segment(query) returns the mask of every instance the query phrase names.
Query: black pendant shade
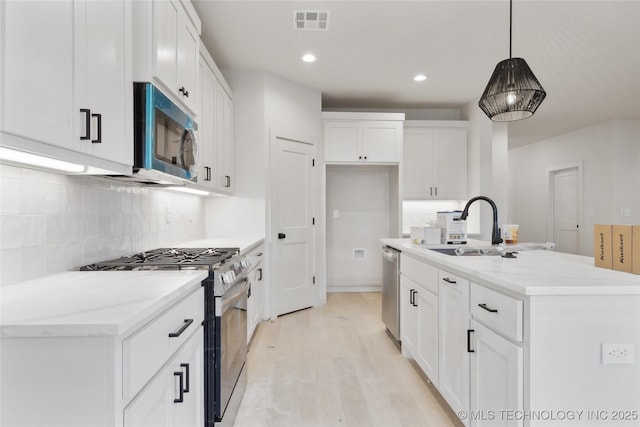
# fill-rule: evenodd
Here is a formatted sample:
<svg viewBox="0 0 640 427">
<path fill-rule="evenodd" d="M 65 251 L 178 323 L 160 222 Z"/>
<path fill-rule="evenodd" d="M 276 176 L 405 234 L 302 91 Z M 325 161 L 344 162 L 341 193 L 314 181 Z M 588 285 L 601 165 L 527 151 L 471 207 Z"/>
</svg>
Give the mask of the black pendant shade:
<svg viewBox="0 0 640 427">
<path fill-rule="evenodd" d="M 524 59 L 511 57 L 512 39 L 512 12 L 513 0 L 510 0 L 509 53 L 509 58 L 498 63 L 482 95 L 478 104 L 485 114 L 493 121 L 504 122 L 521 120 L 532 116 L 545 98 L 546 93 Z"/>
<path fill-rule="evenodd" d="M 491 120 L 500 122 L 521 120 L 532 116 L 546 96 L 546 93 L 524 59 L 520 58 L 509 58 L 498 63 L 479 101 L 479 106 Z"/>
</svg>

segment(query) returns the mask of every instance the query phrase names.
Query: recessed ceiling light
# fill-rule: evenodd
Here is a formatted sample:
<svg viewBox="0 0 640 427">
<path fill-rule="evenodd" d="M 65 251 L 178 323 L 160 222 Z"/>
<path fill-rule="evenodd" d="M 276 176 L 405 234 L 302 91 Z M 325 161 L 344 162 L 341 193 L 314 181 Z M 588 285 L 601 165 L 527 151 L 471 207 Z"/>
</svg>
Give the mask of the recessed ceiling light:
<svg viewBox="0 0 640 427">
<path fill-rule="evenodd" d="M 316 61 L 316 57 L 312 54 L 305 54 L 302 58 L 303 61 L 309 63 L 315 62 Z"/>
<path fill-rule="evenodd" d="M 414 80 L 418 82 L 424 81 L 428 78 L 426 76 L 422 74 L 419 74 L 414 77 Z"/>
</svg>

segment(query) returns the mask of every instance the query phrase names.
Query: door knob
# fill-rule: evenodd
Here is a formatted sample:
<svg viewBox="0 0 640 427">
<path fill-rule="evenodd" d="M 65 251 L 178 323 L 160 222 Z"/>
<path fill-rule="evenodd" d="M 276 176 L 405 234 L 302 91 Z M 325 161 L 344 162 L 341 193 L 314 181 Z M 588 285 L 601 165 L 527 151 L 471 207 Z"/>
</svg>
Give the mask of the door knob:
<svg viewBox="0 0 640 427">
<path fill-rule="evenodd" d="M 278 233 L 278 239 L 282 239 L 286 238 L 286 234 L 282 233 Z"/>
</svg>

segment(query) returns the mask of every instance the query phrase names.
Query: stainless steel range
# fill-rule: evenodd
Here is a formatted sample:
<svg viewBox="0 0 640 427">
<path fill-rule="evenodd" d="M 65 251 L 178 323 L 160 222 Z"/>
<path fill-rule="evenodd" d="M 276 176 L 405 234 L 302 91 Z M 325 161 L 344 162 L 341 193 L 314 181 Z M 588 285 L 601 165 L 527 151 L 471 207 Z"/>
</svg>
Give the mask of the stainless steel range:
<svg viewBox="0 0 640 427">
<path fill-rule="evenodd" d="M 161 248 L 150 251 L 92 264 L 79 268 L 86 271 L 123 270 L 158 270 L 205 269 L 209 271 L 209 276 L 201 283 L 205 288 L 204 344 L 205 404 L 205 418 L 207 427 L 233 424 L 238 406 L 246 387 L 246 375 L 243 368 L 246 360 L 247 350 L 247 318 L 246 307 L 249 284 L 245 274 L 252 263 L 251 259 L 239 257 L 239 248 Z"/>
</svg>

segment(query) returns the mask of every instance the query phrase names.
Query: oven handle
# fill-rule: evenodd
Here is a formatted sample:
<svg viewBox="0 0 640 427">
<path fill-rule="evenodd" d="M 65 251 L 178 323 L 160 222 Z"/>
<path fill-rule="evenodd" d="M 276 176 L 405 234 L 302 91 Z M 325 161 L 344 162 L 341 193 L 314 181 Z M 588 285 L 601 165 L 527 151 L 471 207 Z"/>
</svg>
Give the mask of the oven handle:
<svg viewBox="0 0 640 427">
<path fill-rule="evenodd" d="M 243 277 L 237 284 L 230 289 L 233 293 L 229 295 L 225 294 L 222 298 L 222 314 L 224 314 L 228 309 L 233 307 L 237 301 L 243 297 L 246 297 L 246 293 L 249 287 L 249 282 L 247 277 Z"/>
</svg>

